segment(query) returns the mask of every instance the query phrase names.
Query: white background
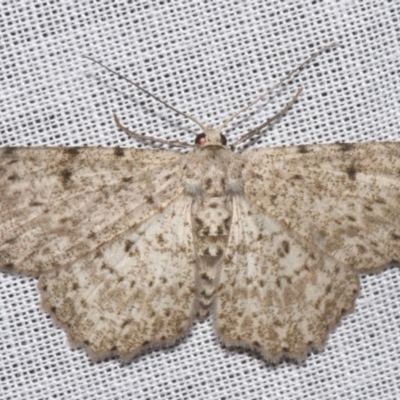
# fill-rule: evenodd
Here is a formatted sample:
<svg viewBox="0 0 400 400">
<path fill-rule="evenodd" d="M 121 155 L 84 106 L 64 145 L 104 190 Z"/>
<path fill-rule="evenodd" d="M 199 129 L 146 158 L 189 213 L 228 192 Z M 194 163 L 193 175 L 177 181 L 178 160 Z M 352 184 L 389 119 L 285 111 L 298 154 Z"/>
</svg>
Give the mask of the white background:
<svg viewBox="0 0 400 400">
<path fill-rule="evenodd" d="M 325 53 L 251 112 L 236 119 L 226 131 L 230 142 L 266 119 L 283 106 L 301 85 L 304 91 L 292 110 L 272 126 L 253 146 L 257 147 L 345 141 L 400 140 L 400 1 L 255 1 L 1 1 L 0 6 L 0 86 L 0 146 L 39 145 L 151 147 L 126 137 L 112 122 L 112 111 L 116 111 L 123 122 L 137 132 L 158 137 L 192 141 L 197 128 L 83 57 L 88 54 L 124 74 L 174 106 L 191 114 L 206 124 L 218 124 L 235 110 L 254 98 L 321 46 L 338 40 L 344 46 Z M 36 280 L 0 273 L 0 399 L 233 399 L 400 399 L 400 273 L 393 267 L 378 275 L 362 276 L 362 292 L 355 309 L 331 335 L 323 352 L 311 354 L 302 365 L 288 362 L 271 365 L 258 356 L 245 351 L 224 349 L 214 334 L 210 320 L 196 324 L 188 337 L 175 347 L 146 354 L 121 367 L 117 359 L 93 363 L 82 349 L 71 350 L 66 342 L 66 336 L 40 308 Z"/>
</svg>

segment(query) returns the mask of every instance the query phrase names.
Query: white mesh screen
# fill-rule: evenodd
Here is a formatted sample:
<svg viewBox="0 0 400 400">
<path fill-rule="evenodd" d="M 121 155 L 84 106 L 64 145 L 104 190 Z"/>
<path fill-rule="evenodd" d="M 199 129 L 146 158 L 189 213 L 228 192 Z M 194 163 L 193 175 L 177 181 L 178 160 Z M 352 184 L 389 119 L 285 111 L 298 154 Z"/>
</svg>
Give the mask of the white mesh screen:
<svg viewBox="0 0 400 400">
<path fill-rule="evenodd" d="M 124 136 L 113 124 L 112 111 L 116 111 L 123 122 L 137 132 L 169 139 L 192 140 L 197 128 L 83 57 L 89 55 L 122 73 L 172 105 L 193 115 L 206 124 L 217 124 L 259 94 L 321 46 L 339 40 L 344 46 L 325 53 L 265 101 L 234 121 L 225 133 L 231 141 L 267 119 L 283 106 L 302 85 L 304 91 L 294 107 L 258 139 L 253 146 L 272 146 L 343 141 L 400 140 L 400 98 L 399 1 L 221 1 L 151 1 L 2 1 L 0 5 L 1 52 L 0 146 L 32 145 L 117 146 L 152 147 Z M 71 350 L 66 343 L 66 336 L 39 307 L 39 297 L 35 279 L 0 274 L 0 399 L 267 399 L 400 399 L 400 273 L 392 267 L 381 274 L 362 277 L 362 292 L 355 309 L 331 335 L 323 353 L 310 355 L 302 365 L 282 362 L 275 366 L 245 351 L 223 349 L 214 334 L 210 320 L 196 324 L 187 339 L 175 347 L 149 353 L 124 366 L 115 359 L 97 363 L 91 362 L 83 350 Z"/>
</svg>

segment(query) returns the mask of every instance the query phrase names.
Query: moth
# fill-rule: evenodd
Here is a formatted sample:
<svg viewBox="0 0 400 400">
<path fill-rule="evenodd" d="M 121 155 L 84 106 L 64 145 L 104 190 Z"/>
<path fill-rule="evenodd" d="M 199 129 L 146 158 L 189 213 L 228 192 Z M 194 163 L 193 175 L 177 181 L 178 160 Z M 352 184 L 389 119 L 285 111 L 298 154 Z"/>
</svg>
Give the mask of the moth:
<svg viewBox="0 0 400 400">
<path fill-rule="evenodd" d="M 6 148 L 0 149 L 0 264 L 1 270 L 39 277 L 42 305 L 66 331 L 71 344 L 82 346 L 95 359 L 117 355 L 125 361 L 150 348 L 172 345 L 185 336 L 195 320 L 212 314 L 216 333 L 226 346 L 243 346 L 259 352 L 274 363 L 284 356 L 303 360 L 312 348 L 322 348 L 331 329 L 338 325 L 343 315 L 353 310 L 359 291 L 359 272 L 375 272 L 400 261 L 400 143 L 376 143 L 319 145 L 249 150 L 239 153 L 233 150 L 283 114 L 296 101 L 301 89 L 281 112 L 228 147 L 222 131 L 231 120 L 267 95 L 330 45 L 308 59 L 255 101 L 236 112 L 216 129 L 204 125 L 192 117 L 168 106 L 196 123 L 202 129 L 194 143 L 167 142 L 174 147 L 193 147 L 193 153 L 183 154 L 170 150 L 145 150 L 114 148 Z M 116 124 L 128 134 L 142 140 L 166 142 L 130 132 L 115 115 Z"/>
</svg>

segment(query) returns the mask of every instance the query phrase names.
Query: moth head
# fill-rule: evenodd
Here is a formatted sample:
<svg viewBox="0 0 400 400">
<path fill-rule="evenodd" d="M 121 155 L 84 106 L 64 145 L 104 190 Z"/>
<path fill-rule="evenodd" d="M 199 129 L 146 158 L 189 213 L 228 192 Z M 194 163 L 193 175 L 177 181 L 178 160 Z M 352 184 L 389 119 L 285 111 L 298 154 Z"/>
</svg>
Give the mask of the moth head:
<svg viewBox="0 0 400 400">
<path fill-rule="evenodd" d="M 197 135 L 195 139 L 195 144 L 201 147 L 211 147 L 209 146 L 218 147 L 222 147 L 226 146 L 227 142 L 226 136 L 222 134 L 220 129 L 215 129 L 210 126 L 204 126 L 202 133 Z"/>
</svg>

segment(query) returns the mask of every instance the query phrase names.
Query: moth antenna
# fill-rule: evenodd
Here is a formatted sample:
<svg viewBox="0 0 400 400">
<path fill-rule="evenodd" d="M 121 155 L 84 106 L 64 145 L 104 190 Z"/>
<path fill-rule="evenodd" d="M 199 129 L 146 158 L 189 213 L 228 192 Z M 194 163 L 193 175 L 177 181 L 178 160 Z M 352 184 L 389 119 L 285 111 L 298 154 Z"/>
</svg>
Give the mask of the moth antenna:
<svg viewBox="0 0 400 400">
<path fill-rule="evenodd" d="M 238 110 L 224 121 L 217 130 L 220 132 L 235 118 L 240 114 L 246 111 L 251 107 L 266 97 L 271 93 L 278 87 L 286 81 L 290 79 L 293 75 L 301 69 L 308 64 L 320 54 L 328 50 L 328 49 L 340 46 L 340 43 L 335 42 L 325 46 L 321 48 L 310 56 L 302 63 L 287 74 L 278 82 L 256 99 Z"/>
<path fill-rule="evenodd" d="M 103 63 L 92 58 L 84 55 L 83 57 L 99 65 L 120 78 L 131 84 L 146 94 L 162 104 L 171 110 L 193 122 L 201 128 L 203 132 L 206 130 L 206 126 L 204 125 L 195 118 L 186 113 L 181 111 L 170 105 L 164 101 L 140 86 L 123 75 L 112 69 L 103 64 Z"/>
<path fill-rule="evenodd" d="M 233 150 L 240 144 L 257 135 L 263 129 L 279 118 L 287 112 L 292 106 L 296 101 L 303 89 L 304 88 L 299 88 L 296 93 L 287 105 L 276 114 L 260 125 L 250 131 L 241 137 L 229 147 Z"/>
<path fill-rule="evenodd" d="M 160 143 L 169 145 L 175 147 L 179 147 L 188 148 L 186 147 L 194 148 L 195 146 L 188 143 L 176 141 L 171 141 L 158 138 L 156 138 L 149 136 L 140 135 L 130 130 L 121 123 L 118 118 L 116 114 L 114 112 L 113 117 L 115 122 L 118 128 L 122 129 L 127 135 L 133 137 L 138 140 L 145 141 L 149 141 L 155 143 Z"/>
</svg>

